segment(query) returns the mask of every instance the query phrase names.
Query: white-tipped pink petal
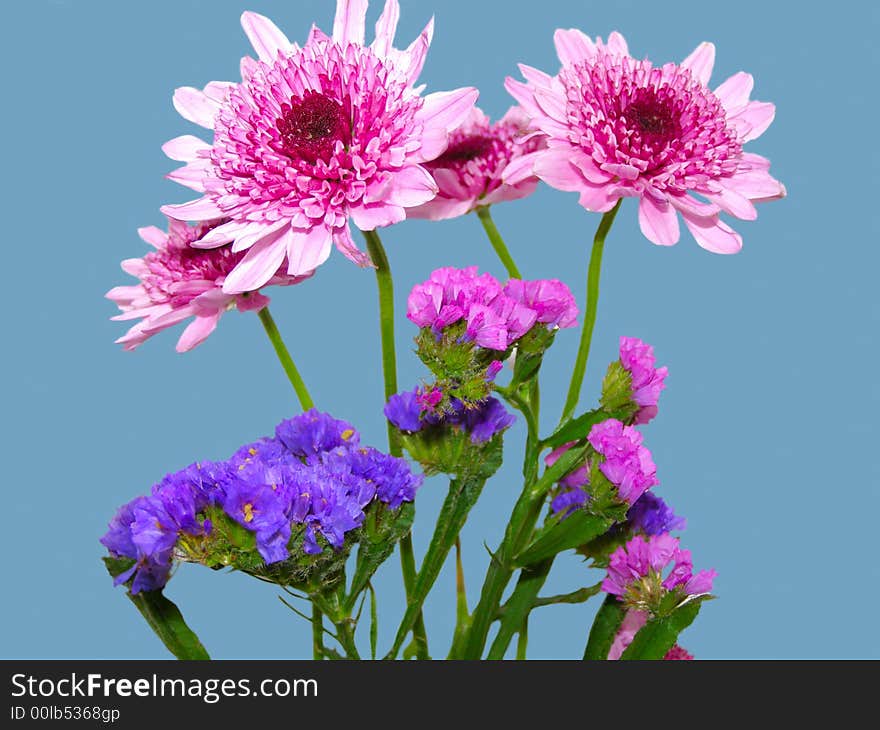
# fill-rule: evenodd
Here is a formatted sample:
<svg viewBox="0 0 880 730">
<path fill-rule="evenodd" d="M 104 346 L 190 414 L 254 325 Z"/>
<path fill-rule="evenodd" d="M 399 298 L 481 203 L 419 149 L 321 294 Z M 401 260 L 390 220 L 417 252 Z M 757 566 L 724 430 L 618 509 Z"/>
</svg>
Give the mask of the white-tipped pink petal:
<svg viewBox="0 0 880 730">
<path fill-rule="evenodd" d="M 191 87 L 181 87 L 175 90 L 173 97 L 173 106 L 184 119 L 209 129 L 213 128 L 214 119 L 220 108 L 219 103 L 209 97 L 201 90 Z"/>
<path fill-rule="evenodd" d="M 652 243 L 663 246 L 675 245 L 679 241 L 680 233 L 678 215 L 674 207 L 664 198 L 656 198 L 652 195 L 646 194 L 640 198 L 638 213 L 639 224 L 642 232 Z"/>
<path fill-rule="evenodd" d="M 683 212 L 683 217 L 686 225 L 698 244 L 703 248 L 714 253 L 723 254 L 736 254 L 742 249 L 742 238 L 730 226 L 716 218 L 695 217 Z"/>
<path fill-rule="evenodd" d="M 293 229 L 286 229 L 281 243 L 285 245 L 288 260 L 287 273 L 292 276 L 307 276 L 326 261 L 330 254 L 333 242 L 332 232 L 322 225 L 318 225 L 307 231 L 300 231 Z"/>
<path fill-rule="evenodd" d="M 593 41 L 578 29 L 557 29 L 554 34 L 554 43 L 559 60 L 563 65 L 570 64 L 575 64 L 585 61 L 593 60 L 597 53 L 596 47 Z"/>
<path fill-rule="evenodd" d="M 138 234 L 142 240 L 157 249 L 164 250 L 167 240 L 167 234 L 156 226 L 141 227 L 137 229 Z"/>
<path fill-rule="evenodd" d="M 555 188 L 565 191 L 580 191 L 586 183 L 584 178 L 577 167 L 571 161 L 572 154 L 570 150 L 566 150 L 562 148 L 554 148 L 538 154 L 533 165 L 534 173 L 545 182 Z"/>
<path fill-rule="evenodd" d="M 183 135 L 172 139 L 162 145 L 162 151 L 172 160 L 183 162 L 191 162 L 199 158 L 199 153 L 208 153 L 211 149 L 211 145 L 204 141 L 192 135 Z"/>
<path fill-rule="evenodd" d="M 259 59 L 264 62 L 270 64 L 276 60 L 279 53 L 288 53 L 292 45 L 286 36 L 271 20 L 264 16 L 247 10 L 241 17 L 241 24 Z"/>
<path fill-rule="evenodd" d="M 385 202 L 406 208 L 416 206 L 424 203 L 435 197 L 438 191 L 437 184 L 431 175 L 422 167 L 418 165 L 413 165 L 404 168 L 398 172 L 393 174 L 389 182 Z"/>
<path fill-rule="evenodd" d="M 709 42 L 702 42 L 680 65 L 684 68 L 689 69 L 696 80 L 706 87 L 710 80 L 715 60 L 715 45 Z"/>
<path fill-rule="evenodd" d="M 400 8 L 397 0 L 387 0 L 382 13 L 375 26 L 375 37 L 372 47 L 373 51 L 380 57 L 385 57 L 393 47 L 393 43 L 400 15 Z"/>
<path fill-rule="evenodd" d="M 185 328 L 176 345 L 176 351 L 180 353 L 187 352 L 203 342 L 215 330 L 220 318 L 220 313 L 207 316 L 198 316 Z"/>
<path fill-rule="evenodd" d="M 365 21 L 368 4 L 367 0 L 337 0 L 337 7 L 334 21 L 332 37 L 334 41 L 342 45 L 349 44 L 363 45 L 365 40 Z"/>
<path fill-rule="evenodd" d="M 350 260 L 359 266 L 366 268 L 374 266 L 370 256 L 359 248 L 358 248 L 353 239 L 349 226 L 346 225 L 341 228 L 337 229 L 333 232 L 333 240 L 337 249 Z"/>
<path fill-rule="evenodd" d="M 606 46 L 606 48 L 613 53 L 622 56 L 629 56 L 628 46 L 624 37 L 617 31 L 613 31 L 609 34 Z"/>
<path fill-rule="evenodd" d="M 727 112 L 735 112 L 747 104 L 754 85 L 754 80 L 750 73 L 738 72 L 727 79 L 715 89 L 714 93 L 724 107 Z"/>
<path fill-rule="evenodd" d="M 195 248 L 213 248 L 230 243 L 247 231 L 254 225 L 247 222 L 231 221 L 213 228 L 209 231 L 197 241 L 189 244 Z M 266 226 L 260 226 L 263 231 Z"/>
<path fill-rule="evenodd" d="M 171 205 L 166 205 L 161 207 L 161 212 L 166 215 L 172 218 L 183 221 L 196 221 L 211 220 L 223 217 L 224 213 L 216 204 L 207 197 L 203 197 L 198 199 L 181 204 Z"/>
<path fill-rule="evenodd" d="M 476 102 L 479 95 L 478 89 L 471 87 L 465 87 L 453 91 L 445 92 L 436 92 L 425 96 L 423 105 L 417 114 L 417 119 L 429 128 L 442 128 L 449 132 L 459 126 L 464 120 Z"/>
<path fill-rule="evenodd" d="M 291 224 L 286 220 L 282 220 L 270 225 L 262 223 L 255 223 L 248 225 L 240 231 L 232 243 L 231 251 L 237 253 L 248 249 L 265 236 L 282 230 Z M 191 244 L 195 247 L 201 247 L 201 242 Z"/>
<path fill-rule="evenodd" d="M 140 277 L 148 272 L 148 268 L 143 259 L 139 258 L 131 258 L 123 260 L 120 264 L 120 267 L 124 272 L 136 277 Z"/>
<path fill-rule="evenodd" d="M 759 137 L 768 129 L 775 117 L 775 105 L 768 102 L 751 101 L 744 108 L 731 116 L 731 120 L 742 135 L 742 142 L 751 141 Z"/>
<path fill-rule="evenodd" d="M 223 291 L 228 294 L 237 294 L 258 289 L 268 282 L 276 273 L 283 262 L 287 252 L 284 238 L 280 230 L 269 234 L 260 240 L 250 248 L 245 256 L 227 276 L 223 285 Z"/>
<path fill-rule="evenodd" d="M 207 98 L 221 104 L 225 103 L 229 92 L 237 85 L 231 82 L 212 81 L 205 85 L 203 92 Z"/>
</svg>

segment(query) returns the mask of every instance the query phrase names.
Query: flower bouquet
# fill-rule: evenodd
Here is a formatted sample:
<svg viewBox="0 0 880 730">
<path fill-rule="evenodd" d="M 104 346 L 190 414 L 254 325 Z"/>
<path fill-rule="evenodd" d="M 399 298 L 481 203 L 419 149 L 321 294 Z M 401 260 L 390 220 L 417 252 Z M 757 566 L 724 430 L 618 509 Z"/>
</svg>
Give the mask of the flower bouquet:
<svg viewBox="0 0 880 730">
<path fill-rule="evenodd" d="M 315 659 L 362 657 L 357 628 L 369 622 L 369 657 L 431 657 L 421 608 L 453 551 L 458 575 L 455 631 L 442 656 L 470 659 L 506 657 L 516 636 L 516 658 L 526 658 L 530 613 L 544 606 L 605 596 L 591 629 L 584 627 L 584 659 L 690 659 L 676 641 L 711 596 L 714 570 L 695 571 L 690 554 L 673 534 L 686 524 L 656 493 L 656 468 L 639 428 L 655 417 L 668 370 L 656 365 L 652 347 L 636 338 L 620 337 L 619 358 L 608 366 L 594 409 L 578 408 L 596 317 L 603 246 L 624 198 L 636 198 L 641 232 L 657 246 L 678 243 L 681 219 L 699 246 L 717 254 L 737 253 L 743 241 L 720 215 L 754 220 L 756 203 L 785 196 L 766 159 L 743 149 L 773 122 L 774 105 L 750 100 L 752 77 L 741 72 L 710 90 L 715 47 L 705 42 L 682 62 L 658 66 L 631 56 L 621 34 L 593 40 L 578 30 L 558 30 L 553 37 L 561 67 L 555 75 L 520 64 L 523 81 L 508 78 L 505 86 L 517 104 L 494 124 L 476 107 L 476 88 L 425 94 L 417 82 L 432 39 L 433 20 L 404 51 L 394 47 L 399 2 L 387 0 L 370 45 L 365 44 L 366 0 L 339 0 L 331 35 L 314 26 L 301 47 L 265 17 L 246 11 L 241 22 L 257 56 L 241 59 L 241 80 L 175 90 L 174 106 L 185 119 L 208 130 L 206 138 L 185 134 L 164 144 L 165 154 L 183 164 L 168 177 L 199 193 L 191 202 L 163 207 L 168 229 L 142 228 L 139 235 L 155 250 L 121 265 L 138 283 L 114 288 L 107 295 L 121 310 L 115 319 L 135 322 L 117 342 L 132 351 L 161 330 L 189 321 L 176 344 L 182 353 L 205 341 L 227 310 L 256 311 L 303 408 L 223 461 L 196 460 L 119 509 L 103 538 L 107 569 L 177 658 L 208 658 L 208 653 L 163 590 L 179 561 L 236 570 L 278 586 L 285 602 L 311 625 Z M 357 426 L 318 410 L 269 312 L 266 288 L 298 285 L 312 277 L 334 249 L 377 277 L 382 358 L 388 445 L 382 450 L 363 444 Z M 413 217 L 438 221 L 474 213 L 506 272 L 506 281 L 472 267 L 436 269 L 409 291 L 406 310 L 425 377 L 416 387 L 398 388 L 391 266 L 377 230 Z M 529 196 L 540 183 L 579 195 L 580 205 L 599 216 L 587 271 L 586 305 L 582 312 L 565 282 L 524 278 L 491 217 L 491 206 Z M 521 488 L 474 605 L 465 594 L 458 536 L 481 492 L 502 464 L 504 435 L 519 417 L 526 429 Z M 547 434 L 539 430 L 541 365 L 558 335 L 580 328 L 580 342 L 559 424 Z M 377 601 L 371 578 L 397 550 L 408 603 L 391 646 L 377 647 Z M 417 561 L 412 542 L 417 498 L 424 476 L 448 475 L 448 491 L 425 554 Z M 600 583 L 559 596 L 541 594 L 557 554 L 573 550 L 606 575 Z M 360 230 L 367 250 L 360 249 L 351 230 Z"/>
</svg>

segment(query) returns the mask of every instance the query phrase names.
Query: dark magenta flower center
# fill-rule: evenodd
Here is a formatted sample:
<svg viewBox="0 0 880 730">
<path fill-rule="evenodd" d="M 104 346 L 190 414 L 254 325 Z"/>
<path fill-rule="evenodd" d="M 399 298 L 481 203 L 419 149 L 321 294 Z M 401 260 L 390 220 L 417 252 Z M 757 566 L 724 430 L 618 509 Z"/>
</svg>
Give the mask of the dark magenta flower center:
<svg viewBox="0 0 880 730">
<path fill-rule="evenodd" d="M 319 92 L 308 91 L 301 97 L 291 97 L 290 102 L 282 105 L 282 116 L 276 121 L 282 151 L 293 158 L 301 158 L 313 164 L 319 159 L 326 162 L 332 157 L 337 140 L 348 146 L 351 140 L 351 121 L 342 104 Z"/>
<path fill-rule="evenodd" d="M 633 99 L 623 111 L 623 116 L 629 124 L 630 129 L 639 133 L 643 141 L 655 146 L 662 145 L 675 139 L 680 134 L 680 125 L 674 109 L 674 101 L 650 88 L 637 89 Z"/>
<path fill-rule="evenodd" d="M 452 143 L 438 160 L 437 162 L 456 163 L 462 163 L 487 155 L 492 149 L 494 140 L 491 136 L 475 135 L 471 135 Z"/>
</svg>

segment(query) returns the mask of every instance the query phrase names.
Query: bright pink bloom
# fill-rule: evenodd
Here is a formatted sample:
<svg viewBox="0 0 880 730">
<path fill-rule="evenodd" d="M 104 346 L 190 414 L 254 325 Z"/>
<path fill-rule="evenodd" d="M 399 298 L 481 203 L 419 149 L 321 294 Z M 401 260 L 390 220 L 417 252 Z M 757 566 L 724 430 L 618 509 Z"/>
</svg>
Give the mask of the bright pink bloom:
<svg viewBox="0 0 880 730">
<path fill-rule="evenodd" d="M 137 285 L 115 287 L 106 294 L 123 312 L 113 320 L 140 320 L 122 337 L 117 340 L 127 350 L 133 350 L 154 334 L 191 317 L 195 318 L 182 333 L 176 348 L 178 352 L 185 352 L 202 343 L 215 328 L 222 314 L 235 306 L 239 311 L 259 310 L 268 304 L 269 299 L 258 292 L 237 295 L 224 293 L 223 285 L 227 276 L 243 258 L 244 253 L 235 253 L 227 246 L 205 251 L 192 248 L 191 244 L 215 227 L 211 222 L 193 226 L 171 219 L 168 234 L 153 226 L 139 229 L 140 237 L 156 249 L 139 258 L 122 261 L 123 270 L 141 280 Z M 266 284 L 289 285 L 306 279 L 308 275 L 297 277 L 278 275 L 271 278 Z"/>
<path fill-rule="evenodd" d="M 753 203 L 782 198 L 786 188 L 769 174 L 769 160 L 743 150 L 744 144 L 760 136 L 771 124 L 776 109 L 773 104 L 749 100 L 754 79 L 740 71 L 712 91 L 707 86 L 714 63 L 715 49 L 711 43 L 703 43 L 679 65 L 669 63 L 658 68 L 630 56 L 624 38 L 614 31 L 606 42 L 592 40 L 578 30 L 559 30 L 553 36 L 562 69 L 553 77 L 529 66 L 519 65 L 526 83 L 507 78 L 506 87 L 532 118 L 532 123 L 547 136 L 547 149 L 521 157 L 505 171 L 505 182 L 513 185 L 535 174 L 556 189 L 580 193 L 580 204 L 591 211 L 607 212 L 623 197 L 639 197 L 639 223 L 645 236 L 657 245 L 674 245 L 679 239 L 678 212 L 699 245 L 716 253 L 737 253 L 742 247 L 741 237 L 718 217 L 723 212 L 747 221 L 758 216 Z M 705 202 L 690 195 L 697 192 Z"/>
<path fill-rule="evenodd" d="M 436 220 L 454 218 L 465 214 L 478 207 L 522 198 L 531 194 L 537 186 L 538 178 L 534 176 L 526 177 L 513 186 L 503 182 L 502 173 L 513 160 L 537 150 L 544 145 L 543 136 L 529 128 L 529 119 L 519 107 L 512 107 L 501 120 L 493 124 L 483 112 L 475 107 L 463 125 L 451 133 L 449 146 L 443 154 L 425 165 L 439 186 L 438 195 L 432 200 L 408 212 L 408 216 Z"/>
<path fill-rule="evenodd" d="M 355 245 L 348 224 L 350 218 L 362 231 L 390 225 L 406 218 L 406 210 L 433 199 L 438 187 L 423 165 L 446 151 L 449 132 L 463 122 L 475 102 L 478 91 L 468 88 L 422 96 L 413 85 L 423 66 L 432 34 L 433 20 L 405 52 L 392 47 L 399 14 L 398 0 L 388 0 L 376 26 L 376 38 L 370 46 L 364 45 L 367 0 L 338 0 L 332 38 L 314 27 L 304 47 L 292 43 L 269 19 L 251 12 L 243 13 L 242 24 L 259 57 L 243 59 L 241 84 L 210 82 L 203 91 L 185 87 L 175 91 L 174 104 L 183 117 L 214 132 L 213 145 L 189 135 L 170 140 L 163 148 L 170 158 L 188 163 L 169 177 L 203 194 L 198 200 L 162 208 L 169 215 L 184 220 L 231 219 L 194 244 L 205 249 L 232 243 L 233 250 L 248 252 L 223 285 L 228 294 L 258 289 L 273 277 L 285 261 L 290 276 L 312 271 L 328 258 L 333 244 L 350 259 L 363 267 L 371 265 L 370 258 Z"/>
<path fill-rule="evenodd" d="M 691 595 L 701 595 L 711 591 L 713 580 L 717 573 L 713 570 L 704 570 L 694 575 L 690 550 L 680 549 L 679 539 L 666 533 L 649 537 L 637 536 L 611 553 L 607 574 L 602 584 L 602 590 L 618 597 L 629 606 L 641 610 L 654 610 L 666 592 L 679 590 L 683 597 Z"/>
<path fill-rule="evenodd" d="M 431 327 L 437 334 L 446 327 L 462 320 L 466 322 L 465 336 L 482 348 L 504 351 L 523 336 L 538 322 L 546 324 L 550 328 L 574 326 L 577 312 L 573 297 L 565 284 L 555 280 L 522 281 L 510 280 L 504 287 L 490 274 L 478 275 L 476 266 L 462 269 L 448 267 L 435 270 L 427 281 L 413 287 L 408 298 L 407 317 L 420 328 Z M 492 377 L 498 372 L 494 366 Z"/>
<path fill-rule="evenodd" d="M 665 387 L 665 379 L 668 374 L 668 367 L 656 368 L 653 347 L 637 338 L 620 337 L 619 356 L 621 365 L 632 375 L 632 400 L 640 407 L 634 418 L 634 424 L 646 424 L 655 417 L 658 411 L 658 404 L 660 393 Z"/>
<path fill-rule="evenodd" d="M 621 421 L 611 418 L 594 425 L 589 432 L 588 439 L 591 446 L 604 458 L 599 467 L 604 476 L 615 486 L 620 500 L 632 506 L 646 490 L 659 483 L 656 477 L 656 467 L 650 452 L 642 443 L 643 438 L 641 433 L 631 426 L 624 425 Z"/>
<path fill-rule="evenodd" d="M 636 610 L 629 610 L 625 615 L 623 620 L 614 639 L 607 658 L 609 660 L 619 660 L 624 652 L 632 642 L 639 630 L 644 627 L 647 622 L 649 616 L 648 612 Z"/>
</svg>

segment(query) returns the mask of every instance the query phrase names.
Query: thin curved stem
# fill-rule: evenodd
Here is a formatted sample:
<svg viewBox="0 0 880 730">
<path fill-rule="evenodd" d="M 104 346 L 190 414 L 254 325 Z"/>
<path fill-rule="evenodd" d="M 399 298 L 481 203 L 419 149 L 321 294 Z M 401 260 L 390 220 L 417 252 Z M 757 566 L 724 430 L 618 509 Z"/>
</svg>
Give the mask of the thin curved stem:
<svg viewBox="0 0 880 730">
<path fill-rule="evenodd" d="M 577 406 L 586 369 L 597 312 L 601 264 L 605 240 L 620 206 L 621 200 L 612 209 L 603 215 L 594 238 L 588 267 L 587 286 L 587 299 L 581 338 L 573 372 L 560 423 L 567 421 L 573 414 Z"/>
<path fill-rule="evenodd" d="M 397 392 L 397 372 L 394 327 L 394 303 L 393 280 L 387 255 L 378 233 L 374 231 L 361 231 L 366 241 L 368 251 L 375 267 L 379 301 L 380 329 L 385 402 Z M 401 567 L 405 589 L 408 599 L 412 596 L 416 579 L 416 567 L 411 532 L 400 540 Z M 427 638 L 422 614 L 420 611 L 412 631 L 420 658 L 428 658 Z M 389 452 L 394 456 L 402 456 L 402 451 L 397 432 L 389 421 L 388 426 Z"/>
<path fill-rule="evenodd" d="M 314 403 L 294 362 L 267 307 L 258 311 L 259 318 L 293 387 L 303 410 L 309 410 L 314 407 Z"/>
<path fill-rule="evenodd" d="M 320 609 L 313 604 L 312 611 L 313 652 L 313 659 L 320 660 L 324 658 L 323 629 L 323 615 Z"/>
<path fill-rule="evenodd" d="M 477 214 L 482 224 L 495 251 L 511 278 L 521 279 L 522 277 L 509 251 L 492 218 L 489 206 L 481 206 L 476 209 Z"/>
</svg>

